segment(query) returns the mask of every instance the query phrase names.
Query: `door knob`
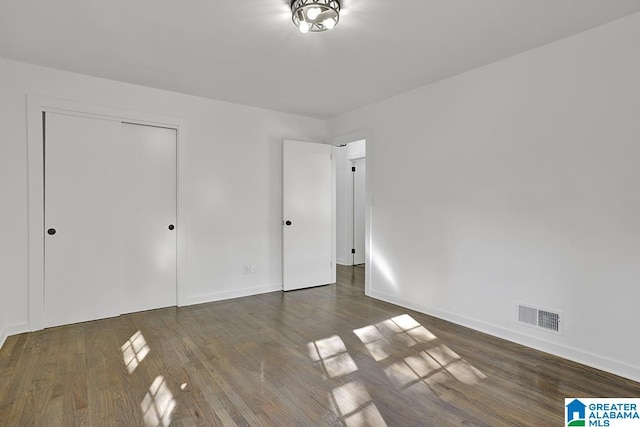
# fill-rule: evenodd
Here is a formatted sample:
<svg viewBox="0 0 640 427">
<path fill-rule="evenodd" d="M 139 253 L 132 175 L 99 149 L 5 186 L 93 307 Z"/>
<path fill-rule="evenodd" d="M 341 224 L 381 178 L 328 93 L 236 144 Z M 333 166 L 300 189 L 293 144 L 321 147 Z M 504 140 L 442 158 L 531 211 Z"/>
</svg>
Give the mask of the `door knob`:
<svg viewBox="0 0 640 427">
<path fill-rule="evenodd" d="M 170 224 L 168 227 L 169 230 L 173 230 L 175 228 L 173 224 Z"/>
<path fill-rule="evenodd" d="M 288 226 L 292 225 L 292 222 L 289 220 L 288 220 L 284 223 Z"/>
<path fill-rule="evenodd" d="M 53 235 L 56 234 L 56 230 L 53 228 L 49 228 L 47 231 L 47 232 L 49 235 Z"/>
</svg>

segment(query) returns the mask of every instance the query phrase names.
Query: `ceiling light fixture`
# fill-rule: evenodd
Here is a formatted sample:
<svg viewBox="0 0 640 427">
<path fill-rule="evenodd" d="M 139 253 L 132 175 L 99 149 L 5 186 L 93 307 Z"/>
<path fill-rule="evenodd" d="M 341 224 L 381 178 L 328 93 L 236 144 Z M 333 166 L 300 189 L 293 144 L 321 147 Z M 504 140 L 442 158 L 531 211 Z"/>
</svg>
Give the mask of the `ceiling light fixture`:
<svg viewBox="0 0 640 427">
<path fill-rule="evenodd" d="M 339 20 L 340 4 L 340 0 L 292 0 L 291 5 L 293 23 L 297 26 L 302 33 L 313 32 L 320 32 L 332 29 L 336 26 Z"/>
</svg>

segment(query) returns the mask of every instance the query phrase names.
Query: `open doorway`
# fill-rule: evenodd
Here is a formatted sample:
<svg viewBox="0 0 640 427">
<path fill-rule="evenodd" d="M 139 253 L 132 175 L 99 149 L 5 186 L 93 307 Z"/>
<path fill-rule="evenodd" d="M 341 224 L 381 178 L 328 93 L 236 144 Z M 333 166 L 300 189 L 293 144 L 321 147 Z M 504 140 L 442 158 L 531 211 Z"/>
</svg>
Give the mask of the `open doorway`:
<svg viewBox="0 0 640 427">
<path fill-rule="evenodd" d="M 336 152 L 336 260 L 337 264 L 348 266 L 363 265 L 365 261 L 365 227 L 366 183 L 366 140 L 359 140 L 337 146 Z"/>
</svg>

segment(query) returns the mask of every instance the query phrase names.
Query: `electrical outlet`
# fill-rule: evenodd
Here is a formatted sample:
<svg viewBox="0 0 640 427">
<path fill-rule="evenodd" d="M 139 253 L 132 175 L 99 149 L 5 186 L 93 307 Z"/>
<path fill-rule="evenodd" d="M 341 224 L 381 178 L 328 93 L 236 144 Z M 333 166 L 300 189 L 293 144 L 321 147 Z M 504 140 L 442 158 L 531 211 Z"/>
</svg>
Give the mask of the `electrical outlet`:
<svg viewBox="0 0 640 427">
<path fill-rule="evenodd" d="M 243 271 L 245 275 L 252 274 L 254 274 L 256 270 L 256 266 L 252 264 L 245 264 L 243 267 Z"/>
</svg>

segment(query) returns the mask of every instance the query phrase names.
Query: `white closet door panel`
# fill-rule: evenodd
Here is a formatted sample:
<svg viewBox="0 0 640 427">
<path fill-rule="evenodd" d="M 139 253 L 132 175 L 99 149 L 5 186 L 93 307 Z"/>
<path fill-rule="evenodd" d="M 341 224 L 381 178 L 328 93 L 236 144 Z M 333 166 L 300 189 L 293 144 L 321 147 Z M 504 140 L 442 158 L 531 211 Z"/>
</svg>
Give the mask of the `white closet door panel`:
<svg viewBox="0 0 640 427">
<path fill-rule="evenodd" d="M 176 305 L 176 243 L 177 229 L 169 230 L 176 225 L 176 130 L 170 129 L 130 124 L 122 124 L 123 140 L 122 175 L 125 185 L 123 190 L 124 266 L 123 312 L 133 312 Z"/>
<path fill-rule="evenodd" d="M 122 231 L 120 207 L 120 170 L 116 167 L 121 139 L 121 126 L 119 122 L 47 112 L 45 123 L 45 280 L 44 311 L 45 327 L 68 324 L 120 315 L 120 304 L 122 277 Z M 50 229 L 55 229 L 55 234 L 49 234 Z"/>
</svg>

